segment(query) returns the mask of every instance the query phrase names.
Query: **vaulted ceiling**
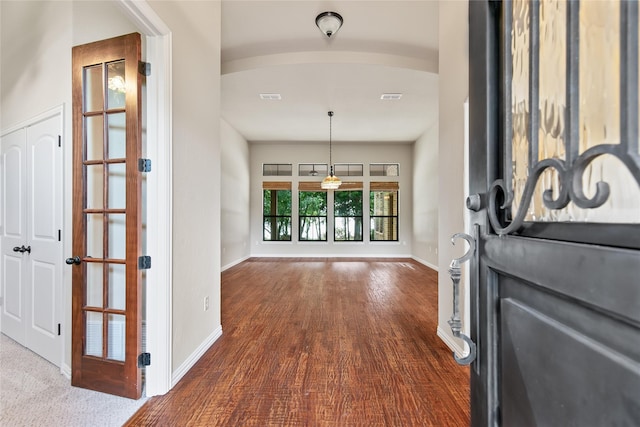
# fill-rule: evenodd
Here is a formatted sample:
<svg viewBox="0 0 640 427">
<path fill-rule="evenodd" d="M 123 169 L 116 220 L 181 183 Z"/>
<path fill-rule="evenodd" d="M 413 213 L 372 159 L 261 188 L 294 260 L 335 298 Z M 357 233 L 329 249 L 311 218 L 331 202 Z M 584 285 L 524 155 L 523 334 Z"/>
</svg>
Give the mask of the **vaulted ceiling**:
<svg viewBox="0 0 640 427">
<path fill-rule="evenodd" d="M 438 2 L 421 0 L 407 1 L 267 1 L 224 0 L 222 4 L 222 58 L 221 105 L 223 117 L 249 141 L 326 141 L 329 133 L 327 111 L 333 110 L 333 141 L 386 142 L 413 142 L 437 120 L 438 90 Z M 315 17 L 323 11 L 335 11 L 345 19 L 342 28 L 331 38 L 325 37 L 315 25 Z M 380 100 L 382 93 L 403 93 L 400 100 Z M 264 100 L 259 97 L 263 93 L 282 95 L 280 100 Z"/>
</svg>

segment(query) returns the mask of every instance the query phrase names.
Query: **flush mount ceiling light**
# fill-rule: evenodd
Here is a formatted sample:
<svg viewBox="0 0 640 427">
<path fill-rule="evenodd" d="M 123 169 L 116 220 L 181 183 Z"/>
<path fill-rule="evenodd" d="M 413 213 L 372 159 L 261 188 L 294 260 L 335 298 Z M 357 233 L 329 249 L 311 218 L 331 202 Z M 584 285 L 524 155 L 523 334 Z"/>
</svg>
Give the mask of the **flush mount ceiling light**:
<svg viewBox="0 0 640 427">
<path fill-rule="evenodd" d="M 401 93 L 383 93 L 380 98 L 382 100 L 399 100 L 401 99 L 403 94 Z"/>
<path fill-rule="evenodd" d="M 260 93 L 259 95 L 262 100 L 281 100 L 282 98 L 280 94 L 278 93 Z"/>
<path fill-rule="evenodd" d="M 319 29 L 329 38 L 337 32 L 341 27 L 343 23 L 343 19 L 341 15 L 335 12 L 328 11 L 319 14 L 316 18 L 315 22 Z"/>
<path fill-rule="evenodd" d="M 332 162 L 332 118 L 334 114 L 332 110 L 328 112 L 330 126 L 329 139 L 329 158 L 330 174 L 326 177 L 325 177 L 321 183 L 321 189 L 333 190 L 338 189 L 342 183 L 340 179 L 334 175 L 334 170 Z"/>
</svg>

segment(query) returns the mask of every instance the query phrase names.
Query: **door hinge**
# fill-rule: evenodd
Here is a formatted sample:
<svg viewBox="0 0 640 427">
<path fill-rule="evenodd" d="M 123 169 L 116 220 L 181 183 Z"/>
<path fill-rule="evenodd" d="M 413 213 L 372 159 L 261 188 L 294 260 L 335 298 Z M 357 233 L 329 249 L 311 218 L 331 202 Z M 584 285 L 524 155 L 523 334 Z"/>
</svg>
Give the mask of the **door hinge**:
<svg viewBox="0 0 640 427">
<path fill-rule="evenodd" d="M 59 228 L 58 233 L 58 240 L 60 243 L 61 239 L 61 231 Z"/>
<path fill-rule="evenodd" d="M 58 334 L 56 335 L 60 336 L 61 334 L 61 325 L 59 322 L 57 326 L 58 328 Z"/>
<path fill-rule="evenodd" d="M 151 357 L 150 353 L 141 353 L 138 357 L 138 367 L 140 368 L 146 366 L 150 366 L 151 362 Z"/>
<path fill-rule="evenodd" d="M 151 72 L 151 64 L 147 62 L 141 61 L 139 63 L 139 73 L 145 76 L 150 76 Z"/>
<path fill-rule="evenodd" d="M 138 268 L 141 270 L 146 269 L 150 269 L 151 267 L 151 257 L 149 256 L 140 256 L 138 259 Z"/>
<path fill-rule="evenodd" d="M 58 146 L 61 147 L 61 135 L 58 135 Z"/>
<path fill-rule="evenodd" d="M 138 170 L 141 172 L 151 172 L 151 160 L 149 159 L 140 158 L 139 160 L 138 158 Z"/>
</svg>

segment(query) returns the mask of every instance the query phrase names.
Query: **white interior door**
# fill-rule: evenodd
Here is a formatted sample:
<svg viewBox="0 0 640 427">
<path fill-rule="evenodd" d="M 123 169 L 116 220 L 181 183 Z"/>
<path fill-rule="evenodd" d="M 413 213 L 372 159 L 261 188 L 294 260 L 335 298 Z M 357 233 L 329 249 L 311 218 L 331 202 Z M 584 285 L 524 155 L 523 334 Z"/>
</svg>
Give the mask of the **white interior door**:
<svg viewBox="0 0 640 427">
<path fill-rule="evenodd" d="M 62 355 L 60 329 L 62 298 L 62 251 L 61 234 L 62 212 L 62 155 L 59 140 L 61 133 L 61 110 L 52 115 L 35 120 L 28 125 L 3 137 L 2 149 L 3 163 L 3 181 L 6 189 L 3 193 L 3 204 L 6 224 L 2 234 L 3 270 L 3 294 L 5 298 L 2 313 L 2 331 L 59 367 Z"/>
</svg>

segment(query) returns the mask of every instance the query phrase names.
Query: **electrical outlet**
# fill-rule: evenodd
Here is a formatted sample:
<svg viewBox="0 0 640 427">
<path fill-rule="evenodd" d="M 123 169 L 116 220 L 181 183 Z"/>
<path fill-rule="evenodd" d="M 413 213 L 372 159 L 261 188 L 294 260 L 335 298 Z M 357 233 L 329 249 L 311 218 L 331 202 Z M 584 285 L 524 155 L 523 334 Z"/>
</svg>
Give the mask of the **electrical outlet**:
<svg viewBox="0 0 640 427">
<path fill-rule="evenodd" d="M 205 297 L 204 298 L 204 311 L 207 311 L 209 308 L 209 297 L 207 296 Z"/>
</svg>

